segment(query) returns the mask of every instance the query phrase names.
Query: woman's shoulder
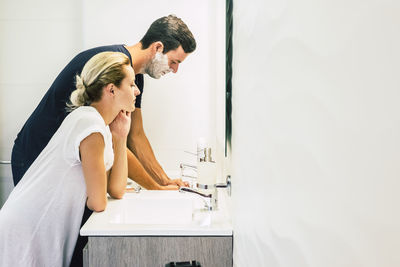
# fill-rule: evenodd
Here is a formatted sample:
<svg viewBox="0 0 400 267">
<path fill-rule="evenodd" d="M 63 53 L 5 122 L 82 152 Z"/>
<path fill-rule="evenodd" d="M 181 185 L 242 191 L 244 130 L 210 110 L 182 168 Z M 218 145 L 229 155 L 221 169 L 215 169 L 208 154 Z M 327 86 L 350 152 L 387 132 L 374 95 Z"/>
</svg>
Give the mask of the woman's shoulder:
<svg viewBox="0 0 400 267">
<path fill-rule="evenodd" d="M 72 111 L 65 119 L 65 123 L 72 125 L 80 125 L 80 127 L 88 127 L 91 125 L 97 125 L 97 126 L 102 128 L 106 128 L 106 124 L 105 124 L 104 120 L 100 114 L 94 107 L 88 106 L 81 106 Z"/>
<path fill-rule="evenodd" d="M 94 107 L 90 106 L 81 106 L 72 111 L 68 116 L 70 116 L 74 118 L 75 119 L 91 119 L 97 122 L 98 121 L 103 122 L 103 124 L 105 124 L 103 119 L 99 112 Z"/>
</svg>

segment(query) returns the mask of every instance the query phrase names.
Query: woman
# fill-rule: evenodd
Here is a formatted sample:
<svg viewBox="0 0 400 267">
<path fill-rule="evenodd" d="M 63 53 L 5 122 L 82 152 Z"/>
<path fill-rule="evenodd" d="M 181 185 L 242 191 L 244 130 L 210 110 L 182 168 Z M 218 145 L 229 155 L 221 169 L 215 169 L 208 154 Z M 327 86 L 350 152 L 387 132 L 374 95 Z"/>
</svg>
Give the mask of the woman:
<svg viewBox="0 0 400 267">
<path fill-rule="evenodd" d="M 65 119 L 55 134 L 12 192 L 0 212 L 0 266 L 69 266 L 79 231 L 85 204 L 92 210 L 99 212 L 105 209 L 107 201 L 107 193 L 114 198 L 122 198 L 125 191 L 127 178 L 127 162 L 126 143 L 130 125 L 130 114 L 135 108 L 135 99 L 139 92 L 134 82 L 135 76 L 128 57 L 122 53 L 104 52 L 98 54 L 89 60 L 84 67 L 80 76 L 76 76 L 76 90 L 72 92 L 68 109 L 72 111 Z"/>
</svg>

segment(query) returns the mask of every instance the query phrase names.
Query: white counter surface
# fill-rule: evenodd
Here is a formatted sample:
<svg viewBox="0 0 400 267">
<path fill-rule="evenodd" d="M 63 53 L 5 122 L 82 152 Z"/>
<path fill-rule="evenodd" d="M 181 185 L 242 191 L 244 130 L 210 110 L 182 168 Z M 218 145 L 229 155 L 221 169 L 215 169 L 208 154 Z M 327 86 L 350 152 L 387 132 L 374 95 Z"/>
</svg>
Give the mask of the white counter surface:
<svg viewBox="0 0 400 267">
<path fill-rule="evenodd" d="M 217 211 L 204 211 L 199 208 L 204 205 L 201 197 L 195 194 L 187 193 L 182 193 L 175 191 L 159 191 L 143 190 L 139 193 L 126 193 L 123 199 L 118 200 L 110 199 L 105 211 L 100 213 L 94 212 L 80 230 L 80 234 L 84 236 L 229 236 L 233 233 L 232 229 L 231 218 L 228 211 L 227 204 L 228 197 L 223 189 L 218 190 L 219 203 Z"/>
</svg>

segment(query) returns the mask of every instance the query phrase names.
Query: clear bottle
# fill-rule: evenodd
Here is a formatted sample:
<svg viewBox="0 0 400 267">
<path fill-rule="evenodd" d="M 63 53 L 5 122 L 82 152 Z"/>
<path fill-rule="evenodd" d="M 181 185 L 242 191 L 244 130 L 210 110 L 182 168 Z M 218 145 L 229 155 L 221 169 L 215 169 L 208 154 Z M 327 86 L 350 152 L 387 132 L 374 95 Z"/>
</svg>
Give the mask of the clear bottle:
<svg viewBox="0 0 400 267">
<path fill-rule="evenodd" d="M 199 160 L 198 165 L 198 172 L 197 185 L 198 189 L 204 190 L 207 191 L 211 190 L 215 187 L 217 178 L 216 176 L 217 174 L 217 164 L 212 160 L 211 153 L 211 148 L 204 148 L 204 157 Z"/>
<path fill-rule="evenodd" d="M 197 163 L 201 161 L 200 160 L 204 158 L 205 154 L 204 155 L 204 151 L 206 147 L 206 142 L 204 138 L 200 137 L 197 141 Z"/>
</svg>

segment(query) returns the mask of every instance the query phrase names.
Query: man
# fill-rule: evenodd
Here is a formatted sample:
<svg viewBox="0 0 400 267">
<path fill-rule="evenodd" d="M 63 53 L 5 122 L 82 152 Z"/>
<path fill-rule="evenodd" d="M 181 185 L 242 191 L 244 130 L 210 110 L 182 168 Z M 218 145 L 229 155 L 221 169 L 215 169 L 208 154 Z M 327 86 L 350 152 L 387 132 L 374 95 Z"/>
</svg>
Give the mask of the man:
<svg viewBox="0 0 400 267">
<path fill-rule="evenodd" d="M 106 51 L 113 51 L 125 53 L 130 59 L 136 74 L 136 82 L 141 92 L 136 101 L 136 108 L 132 116 L 131 130 L 128 139 L 128 176 L 147 189 L 159 190 L 166 189 L 175 189 L 179 186 L 186 185 L 179 179 L 170 180 L 156 159 L 150 144 L 145 134 L 143 127 L 141 109 L 141 96 L 143 92 L 143 74 L 147 74 L 153 78 L 157 79 L 170 72 L 176 73 L 179 66 L 191 52 L 195 51 L 196 45 L 194 37 L 184 22 L 172 14 L 154 21 L 140 42 L 131 46 L 118 45 L 99 47 L 82 52 L 71 61 L 58 76 L 40 103 L 23 127 L 15 141 L 12 153 L 12 168 L 14 183 L 16 185 L 29 167 L 46 145 L 67 114 L 65 108 L 71 92 L 75 89 L 75 75 L 80 73 L 85 63 L 95 54 Z"/>
<path fill-rule="evenodd" d="M 187 56 L 195 50 L 196 46 L 195 39 L 185 23 L 174 15 L 170 15 L 154 21 L 140 42 L 131 46 L 115 45 L 93 48 L 80 53 L 63 69 L 51 86 L 16 138 L 13 149 L 11 162 L 14 182 L 16 185 L 30 166 L 47 144 L 62 122 L 67 115 L 66 106 L 71 93 L 75 88 L 75 76 L 81 72 L 86 62 L 93 56 L 101 52 L 107 51 L 122 52 L 130 58 L 132 66 L 136 74 L 136 83 L 141 93 L 136 99 L 136 108 L 132 115 L 131 128 L 128 138 L 127 150 L 128 160 L 128 176 L 147 189 L 164 190 L 174 189 L 187 184 L 178 179 L 170 179 L 166 174 L 156 159 L 143 128 L 141 109 L 141 97 L 143 93 L 143 74 L 147 74 L 153 78 L 157 79 L 170 72 L 177 73 L 179 65 Z M 82 250 L 88 239 L 80 236 L 77 242 L 72 260 L 71 266 L 82 266 Z M 82 225 L 86 222 L 91 213 L 87 208 L 83 216 Z"/>
</svg>

